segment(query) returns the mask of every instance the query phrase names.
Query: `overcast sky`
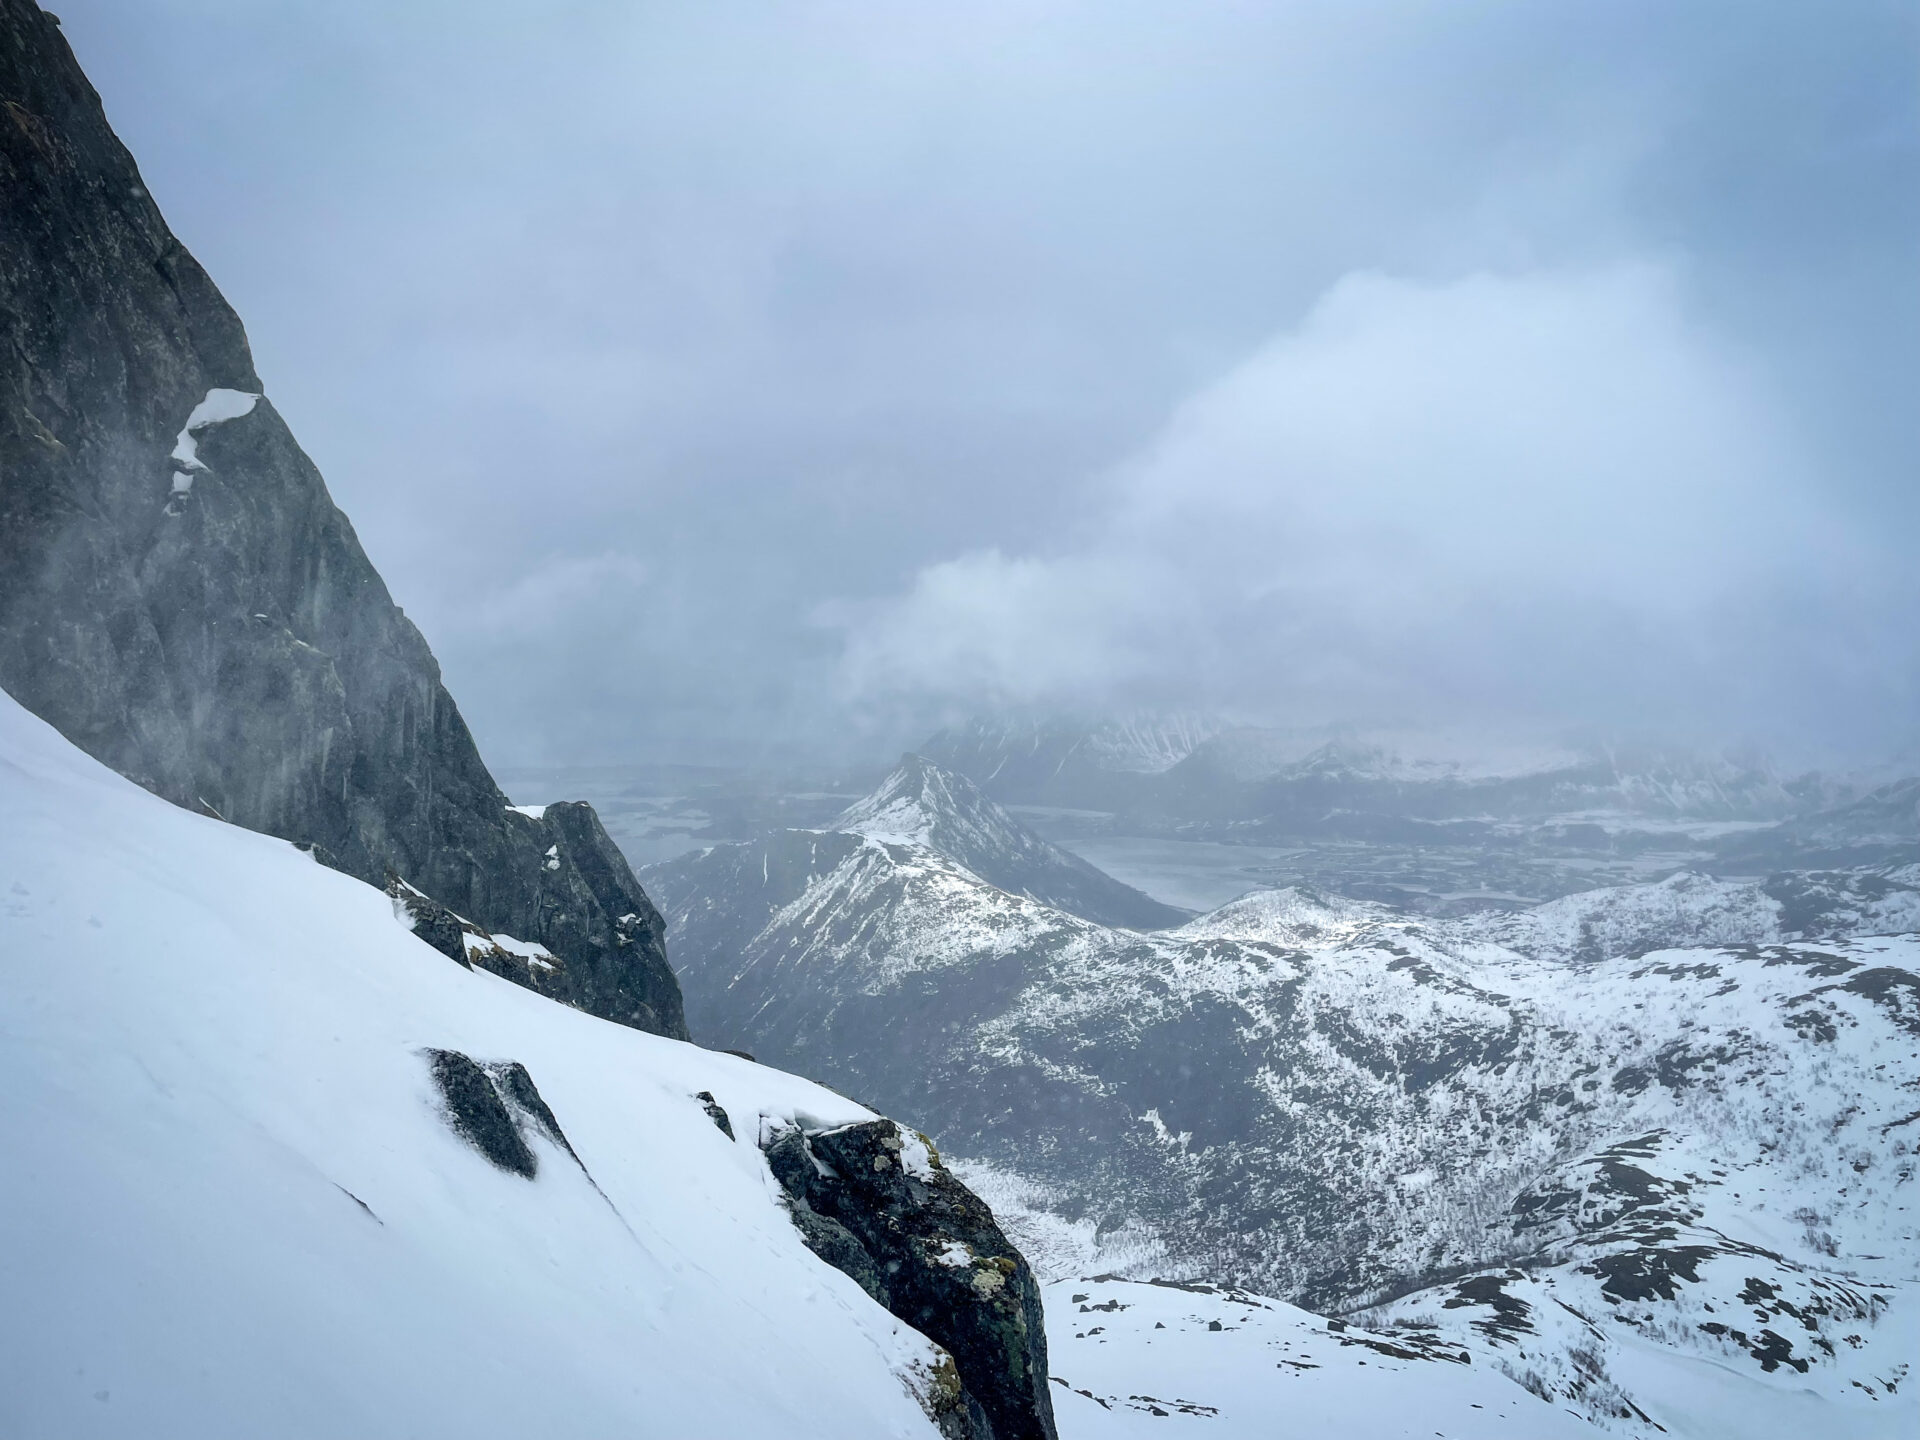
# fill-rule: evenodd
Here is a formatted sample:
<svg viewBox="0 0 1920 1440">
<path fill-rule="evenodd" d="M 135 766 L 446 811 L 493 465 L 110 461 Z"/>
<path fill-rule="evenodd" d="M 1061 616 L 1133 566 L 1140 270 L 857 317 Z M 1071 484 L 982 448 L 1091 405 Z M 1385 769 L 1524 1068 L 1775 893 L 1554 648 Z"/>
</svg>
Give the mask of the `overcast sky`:
<svg viewBox="0 0 1920 1440">
<path fill-rule="evenodd" d="M 1883 3 L 1125 3 L 265 3 L 237 0 L 60 0 L 66 32 L 172 224 L 244 316 L 267 389 L 321 468 L 496 762 L 705 758 L 908 743 L 940 717 L 981 708 L 1213 708 L 1247 718 L 1610 733 L 1767 745 L 1786 758 L 1877 757 L 1915 742 L 1920 696 L 1920 8 Z"/>
</svg>

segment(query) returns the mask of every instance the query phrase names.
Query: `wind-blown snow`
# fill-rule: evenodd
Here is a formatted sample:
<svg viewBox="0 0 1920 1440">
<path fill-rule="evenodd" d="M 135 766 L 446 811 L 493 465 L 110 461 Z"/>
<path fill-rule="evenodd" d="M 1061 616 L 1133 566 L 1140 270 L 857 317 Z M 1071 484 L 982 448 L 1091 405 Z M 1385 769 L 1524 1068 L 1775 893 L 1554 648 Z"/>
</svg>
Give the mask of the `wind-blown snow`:
<svg viewBox="0 0 1920 1440">
<path fill-rule="evenodd" d="M 2 695 L 0 702 L 0 1296 L 0 1434 L 11 1436 L 196 1436 L 196 1440 L 414 1436 L 933 1436 L 912 1386 L 937 1352 L 804 1248 L 758 1151 L 719 1132 L 694 1092 L 710 1091 L 748 1138 L 762 1115 L 811 1125 L 851 1123 L 870 1113 L 828 1090 L 732 1057 L 616 1026 L 456 965 L 394 923 L 388 897 L 279 842 L 174 808 L 105 770 Z M 580 1160 L 529 1133 L 541 1165 L 533 1181 L 495 1168 L 442 1122 L 422 1050 L 431 1046 L 525 1064 Z"/>
<path fill-rule="evenodd" d="M 172 494 L 183 495 L 191 491 L 194 474 L 208 468 L 197 456 L 197 434 L 208 427 L 243 417 L 250 413 L 260 398 L 259 394 L 224 388 L 209 389 L 201 402 L 193 410 L 179 433 L 171 456 L 177 468 L 172 481 Z"/>
</svg>

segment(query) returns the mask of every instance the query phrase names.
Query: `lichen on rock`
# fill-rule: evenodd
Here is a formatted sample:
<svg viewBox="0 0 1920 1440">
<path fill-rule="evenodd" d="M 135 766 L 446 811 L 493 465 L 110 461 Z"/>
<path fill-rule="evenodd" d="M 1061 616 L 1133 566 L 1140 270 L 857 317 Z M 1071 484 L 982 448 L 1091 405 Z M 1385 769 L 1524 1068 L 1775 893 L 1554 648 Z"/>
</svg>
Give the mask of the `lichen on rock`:
<svg viewBox="0 0 1920 1440">
<path fill-rule="evenodd" d="M 946 1170 L 930 1143 L 885 1118 L 828 1129 L 774 1128 L 762 1142 L 770 1168 L 787 1195 L 796 1226 L 815 1254 L 849 1275 L 894 1314 L 949 1351 L 966 1394 L 977 1404 L 993 1440 L 1054 1440 L 1040 1292 L 1028 1264 L 999 1228 L 987 1206 Z"/>
</svg>

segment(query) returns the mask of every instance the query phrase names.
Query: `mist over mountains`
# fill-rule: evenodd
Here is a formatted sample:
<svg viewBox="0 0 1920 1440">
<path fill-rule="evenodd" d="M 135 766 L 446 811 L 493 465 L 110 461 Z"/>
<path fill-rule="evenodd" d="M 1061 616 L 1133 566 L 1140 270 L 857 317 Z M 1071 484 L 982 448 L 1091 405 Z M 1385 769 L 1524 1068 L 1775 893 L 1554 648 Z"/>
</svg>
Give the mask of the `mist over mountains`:
<svg viewBox="0 0 1920 1440">
<path fill-rule="evenodd" d="M 1889 1440 L 1920 1427 L 1920 594 L 1909 558 L 1920 185 L 1920 115 L 1905 18 L 1869 4 L 1726 18 L 1682 7 L 968 7 L 266 7 L 0 0 L 0 1092 L 0 1434 L 107 1440 L 556 1435 L 1103 1440 L 1166 1434 Z"/>
</svg>

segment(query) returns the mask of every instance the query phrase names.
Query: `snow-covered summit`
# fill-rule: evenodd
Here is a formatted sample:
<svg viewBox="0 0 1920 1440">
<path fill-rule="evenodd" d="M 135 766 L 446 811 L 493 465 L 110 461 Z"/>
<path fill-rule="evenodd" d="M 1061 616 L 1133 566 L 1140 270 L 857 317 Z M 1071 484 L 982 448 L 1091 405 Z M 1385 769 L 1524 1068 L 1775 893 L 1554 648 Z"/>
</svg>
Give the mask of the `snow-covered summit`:
<svg viewBox="0 0 1920 1440">
<path fill-rule="evenodd" d="M 1001 851 L 1021 848 L 1025 837 L 997 806 L 992 806 L 968 780 L 910 752 L 876 789 L 843 812 L 831 828 L 891 842 L 922 845 L 945 850 L 949 844 L 964 850 Z"/>
<path fill-rule="evenodd" d="M 918 846 L 954 861 L 995 886 L 1103 924 L 1154 930 L 1182 922 L 1188 914 L 1163 904 L 1105 874 L 1083 860 L 1041 838 L 986 797 L 969 779 L 910 752 L 876 789 L 841 814 L 831 828 L 890 844 Z"/>
<path fill-rule="evenodd" d="M 1404 917 L 1385 906 L 1338 896 L 1324 895 L 1304 888 L 1291 886 L 1276 889 L 1256 890 L 1191 921 L 1176 933 L 1183 939 L 1203 940 L 1219 938 L 1262 941 L 1299 948 L 1327 948 L 1350 939 L 1365 927 Z"/>
</svg>

